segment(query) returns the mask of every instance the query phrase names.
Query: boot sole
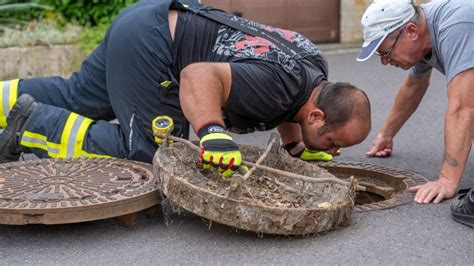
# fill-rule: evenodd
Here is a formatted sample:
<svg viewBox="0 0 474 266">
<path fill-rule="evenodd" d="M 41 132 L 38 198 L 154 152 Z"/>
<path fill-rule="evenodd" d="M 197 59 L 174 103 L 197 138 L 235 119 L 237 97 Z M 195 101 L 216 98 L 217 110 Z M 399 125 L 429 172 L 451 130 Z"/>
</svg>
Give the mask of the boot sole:
<svg viewBox="0 0 474 266">
<path fill-rule="evenodd" d="M 452 217 L 455 221 L 468 226 L 472 228 L 474 228 L 474 217 L 470 215 L 465 215 L 452 213 Z"/>
</svg>

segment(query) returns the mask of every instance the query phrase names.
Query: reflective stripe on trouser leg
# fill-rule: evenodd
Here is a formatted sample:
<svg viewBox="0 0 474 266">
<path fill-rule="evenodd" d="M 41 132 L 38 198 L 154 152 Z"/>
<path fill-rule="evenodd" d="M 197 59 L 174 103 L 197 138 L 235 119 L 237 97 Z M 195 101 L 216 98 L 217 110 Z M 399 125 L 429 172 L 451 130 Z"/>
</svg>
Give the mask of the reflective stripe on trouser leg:
<svg viewBox="0 0 474 266">
<path fill-rule="evenodd" d="M 112 158 L 109 156 L 92 154 L 85 151 L 83 149 L 84 140 L 88 129 L 93 122 L 91 119 L 79 115 L 75 113 L 70 113 L 62 129 L 62 132 L 60 138 L 60 143 L 56 143 L 47 139 L 49 138 L 44 135 L 25 130 L 21 137 L 20 144 L 25 147 L 32 149 L 39 149 L 45 151 L 50 158 L 70 158 L 91 157 Z"/>
<path fill-rule="evenodd" d="M 9 113 L 16 101 L 18 97 L 18 87 L 19 79 L 15 79 L 17 80 L 4 81 L 0 81 L 0 128 L 4 128 L 8 125 L 6 119 Z"/>
</svg>

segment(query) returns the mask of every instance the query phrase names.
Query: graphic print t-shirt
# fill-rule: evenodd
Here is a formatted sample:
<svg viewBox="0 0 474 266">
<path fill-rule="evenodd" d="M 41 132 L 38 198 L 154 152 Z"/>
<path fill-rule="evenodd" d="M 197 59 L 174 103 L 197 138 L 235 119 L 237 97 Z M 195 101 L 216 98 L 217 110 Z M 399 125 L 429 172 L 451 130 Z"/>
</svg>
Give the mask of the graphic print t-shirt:
<svg viewBox="0 0 474 266">
<path fill-rule="evenodd" d="M 300 57 L 296 58 L 284 52 L 275 44 L 264 38 L 252 36 L 227 26 L 218 23 L 190 12 L 180 11 L 175 34 L 175 40 L 173 49 L 175 66 L 173 71 L 179 76 L 179 72 L 188 65 L 195 62 L 229 62 L 231 67 L 232 83 L 230 95 L 227 103 L 223 110 L 224 119 L 229 130 L 238 133 L 246 133 L 258 130 L 269 130 L 284 122 L 291 122 L 295 114 L 308 98 L 314 88 L 322 81 L 327 79 L 327 61 L 316 46 L 303 36 L 295 32 L 272 27 L 246 20 L 226 13 L 221 13 L 233 20 L 248 23 L 253 27 L 277 33 L 283 38 L 293 43 L 304 51 Z"/>
</svg>

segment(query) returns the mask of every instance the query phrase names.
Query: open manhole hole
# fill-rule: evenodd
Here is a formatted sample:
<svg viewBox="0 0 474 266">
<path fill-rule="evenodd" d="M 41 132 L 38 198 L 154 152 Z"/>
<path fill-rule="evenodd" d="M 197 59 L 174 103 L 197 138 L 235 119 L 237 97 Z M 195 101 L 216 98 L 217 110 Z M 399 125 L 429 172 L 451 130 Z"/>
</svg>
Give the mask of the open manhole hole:
<svg viewBox="0 0 474 266">
<path fill-rule="evenodd" d="M 374 210 L 388 209 L 409 203 L 413 201 L 413 193 L 408 192 L 407 188 L 427 182 L 427 179 L 420 175 L 409 171 L 401 170 L 378 165 L 355 162 L 316 162 L 317 165 L 327 170 L 334 175 L 342 179 L 346 179 L 353 175 L 358 180 L 361 185 L 367 187 L 367 191 L 363 192 L 357 192 L 356 200 L 355 212 L 362 212 Z"/>
<path fill-rule="evenodd" d="M 116 159 L 74 159 L 66 160 L 46 159 L 0 164 L 0 224 L 58 224 L 82 222 L 122 216 L 134 213 L 148 208 L 159 203 L 158 182 L 153 175 L 151 165 L 138 162 Z"/>
</svg>

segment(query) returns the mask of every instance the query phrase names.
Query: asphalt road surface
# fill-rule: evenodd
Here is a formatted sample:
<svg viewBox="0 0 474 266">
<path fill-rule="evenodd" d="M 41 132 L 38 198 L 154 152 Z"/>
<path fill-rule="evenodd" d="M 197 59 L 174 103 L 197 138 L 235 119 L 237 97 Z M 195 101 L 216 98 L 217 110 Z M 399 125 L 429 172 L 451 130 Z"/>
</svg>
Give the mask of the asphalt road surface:
<svg viewBox="0 0 474 266">
<path fill-rule="evenodd" d="M 301 237 L 287 237 L 259 236 L 220 225 L 212 224 L 198 217 L 186 214 L 172 216 L 170 225 L 166 226 L 162 214 L 151 218 L 140 216 L 134 229 L 128 231 L 114 220 L 107 220 L 77 224 L 50 226 L 39 225 L 17 226 L 0 226 L 0 264 L 8 265 L 17 264 L 55 264 L 88 265 L 117 264 L 121 265 L 140 264 L 352 264 L 393 264 L 402 265 L 437 264 L 474 264 L 474 230 L 451 220 L 449 200 L 440 204 L 420 205 L 412 203 L 395 209 L 354 214 L 352 224 L 348 227 L 317 236 Z M 374 59 L 365 63 L 355 62 L 356 53 L 350 52 L 333 52 L 328 54 L 331 81 L 348 81 L 365 90 L 371 99 L 373 111 L 373 130 L 366 141 L 355 147 L 343 149 L 342 154 L 338 160 L 364 162 L 389 166 L 413 171 L 432 180 L 436 178 L 443 153 L 443 123 L 447 102 L 447 90 L 443 76 L 436 72 L 433 76 L 431 86 L 417 111 L 396 137 L 393 157 L 383 159 L 373 159 L 364 157 L 371 141 L 390 109 L 398 87 L 407 73 L 391 67 L 384 67 Z M 269 132 L 236 137 L 238 142 L 265 147 Z M 462 187 L 474 187 L 474 161 L 471 153 L 463 178 Z"/>
</svg>

